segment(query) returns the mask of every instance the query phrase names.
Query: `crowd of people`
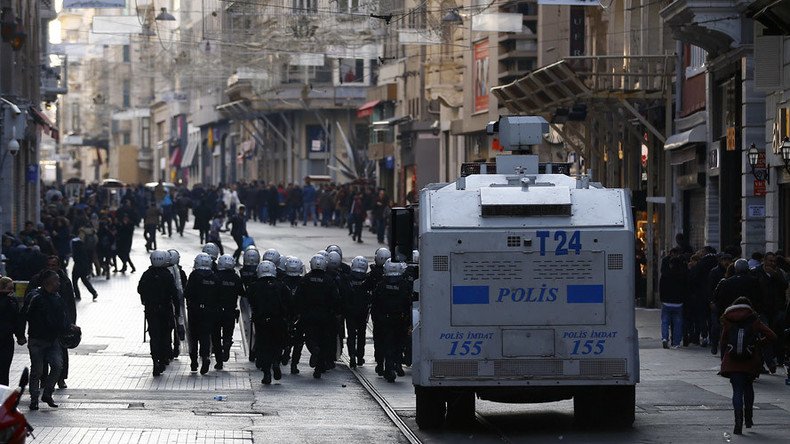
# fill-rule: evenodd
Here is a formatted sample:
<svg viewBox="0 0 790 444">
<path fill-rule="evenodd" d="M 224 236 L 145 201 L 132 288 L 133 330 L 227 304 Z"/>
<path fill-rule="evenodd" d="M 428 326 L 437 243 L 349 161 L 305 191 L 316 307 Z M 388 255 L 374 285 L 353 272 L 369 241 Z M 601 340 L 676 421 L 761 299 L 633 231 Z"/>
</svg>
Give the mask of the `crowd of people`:
<svg viewBox="0 0 790 444">
<path fill-rule="evenodd" d="M 229 359 L 235 325 L 242 306 L 249 306 L 254 334 L 251 357 L 263 374 L 262 384 L 268 384 L 282 377 L 281 367 L 290 364 L 290 374 L 298 374 L 302 351 L 305 345 L 310 353 L 309 365 L 315 378 L 332 369 L 340 356 L 345 338 L 351 367 L 364 366 L 367 321 L 370 315 L 373 325 L 376 372 L 390 382 L 405 374 L 402 366 L 411 364 L 409 337 L 414 269 L 390 260 L 390 251 L 380 247 L 375 253 L 375 263 L 370 266 L 364 257 L 356 256 L 349 265 L 343 262 L 342 250 L 334 244 L 314 255 L 309 262 L 310 270 L 305 275 L 303 262 L 296 257 L 282 255 L 273 248 L 260 253 L 253 244 L 244 251 L 242 268 L 236 272 L 236 258 L 221 253 L 216 245 L 209 242 L 195 258 L 193 270 L 188 277 L 179 265 L 180 256 L 176 250 L 151 252 L 151 267 L 143 273 L 138 286 L 147 321 L 154 376 L 159 376 L 180 352 L 180 343 L 187 341 L 191 372 L 208 373 L 213 355 L 216 369 L 220 370 Z"/>
<path fill-rule="evenodd" d="M 735 413 L 734 433 L 741 434 L 744 423 L 748 429 L 753 425 L 754 380 L 762 374 L 775 374 L 782 365 L 790 372 L 790 306 L 789 299 L 790 265 L 782 251 L 752 254 L 751 259 L 742 258 L 740 247 L 726 246 L 721 253 L 708 245 L 695 252 L 688 246 L 683 235 L 677 235 L 677 244 L 662 261 L 659 291 L 662 304 L 661 319 L 661 335 L 663 348 L 678 348 L 695 344 L 710 348 L 711 353 L 721 357 L 720 375 L 729 378 L 733 389 L 733 406 Z"/>
</svg>

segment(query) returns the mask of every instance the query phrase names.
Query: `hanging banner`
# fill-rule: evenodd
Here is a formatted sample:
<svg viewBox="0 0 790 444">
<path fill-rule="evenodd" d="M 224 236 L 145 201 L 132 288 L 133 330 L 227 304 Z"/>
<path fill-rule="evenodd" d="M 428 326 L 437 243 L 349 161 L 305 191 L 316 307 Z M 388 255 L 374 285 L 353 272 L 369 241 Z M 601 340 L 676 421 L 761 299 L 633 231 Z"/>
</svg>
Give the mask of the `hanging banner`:
<svg viewBox="0 0 790 444">
<path fill-rule="evenodd" d="M 63 8 L 110 8 L 124 8 L 126 5 L 126 0 L 63 0 Z"/>
<path fill-rule="evenodd" d="M 522 32 L 523 23 L 523 14 L 515 13 L 507 13 L 490 12 L 472 16 L 472 31 L 491 32 Z"/>
<path fill-rule="evenodd" d="M 585 52 L 585 12 L 583 8 L 576 6 L 572 6 L 570 9 L 570 41 L 569 54 L 572 56 L 582 56 Z"/>
<path fill-rule="evenodd" d="M 473 77 L 474 99 L 474 112 L 476 113 L 488 111 L 489 103 L 489 42 L 487 38 L 474 44 L 473 53 Z"/>
<path fill-rule="evenodd" d="M 538 5 L 554 6 L 559 5 L 582 6 L 600 6 L 601 3 L 600 0 L 538 0 Z"/>
</svg>

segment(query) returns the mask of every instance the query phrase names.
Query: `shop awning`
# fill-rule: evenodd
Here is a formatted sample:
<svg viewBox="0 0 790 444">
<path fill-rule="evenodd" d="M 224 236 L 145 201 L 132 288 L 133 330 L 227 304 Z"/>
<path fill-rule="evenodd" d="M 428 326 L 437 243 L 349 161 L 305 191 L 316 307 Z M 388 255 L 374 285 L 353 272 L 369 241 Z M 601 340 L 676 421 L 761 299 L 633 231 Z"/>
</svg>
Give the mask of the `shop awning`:
<svg viewBox="0 0 790 444">
<path fill-rule="evenodd" d="M 704 143 L 706 139 L 707 127 L 706 125 L 698 125 L 690 130 L 672 135 L 665 140 L 664 149 L 668 151 L 677 149 L 686 145 L 696 143 Z"/>
<path fill-rule="evenodd" d="M 57 127 L 51 122 L 47 116 L 37 109 L 33 107 L 29 108 L 34 121 L 42 128 L 44 132 L 52 137 L 55 141 L 59 141 L 59 131 Z"/>
<path fill-rule="evenodd" d="M 359 107 L 357 111 L 357 118 L 363 118 L 372 115 L 374 107 L 382 101 L 378 100 L 374 100 L 366 103 Z"/>
<path fill-rule="evenodd" d="M 194 158 L 197 151 L 197 149 L 200 144 L 200 134 L 198 133 L 197 137 L 190 137 L 188 141 L 186 149 L 182 158 L 181 164 L 181 168 L 187 168 L 191 167 Z"/>
</svg>

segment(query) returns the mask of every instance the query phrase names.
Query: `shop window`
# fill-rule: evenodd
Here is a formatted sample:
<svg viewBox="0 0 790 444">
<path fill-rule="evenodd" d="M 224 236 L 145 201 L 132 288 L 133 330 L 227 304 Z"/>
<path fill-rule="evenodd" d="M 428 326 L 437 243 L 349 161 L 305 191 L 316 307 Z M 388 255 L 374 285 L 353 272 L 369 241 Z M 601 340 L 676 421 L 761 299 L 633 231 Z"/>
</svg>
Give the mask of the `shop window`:
<svg viewBox="0 0 790 444">
<path fill-rule="evenodd" d="M 124 80 L 122 88 L 122 105 L 124 108 L 128 108 L 131 106 L 130 101 L 131 103 L 130 97 L 131 91 L 131 84 L 129 80 Z"/>
<path fill-rule="evenodd" d="M 350 13 L 359 12 L 360 0 L 338 0 L 337 2 L 338 8 L 338 12 L 343 12 Z"/>
<path fill-rule="evenodd" d="M 128 63 L 131 61 L 130 58 L 130 46 L 128 45 L 123 45 L 122 48 L 122 60 L 124 63 Z"/>
<path fill-rule="evenodd" d="M 337 73 L 340 84 L 359 83 L 365 83 L 364 72 L 365 61 L 361 59 L 338 59 L 338 69 Z"/>
</svg>

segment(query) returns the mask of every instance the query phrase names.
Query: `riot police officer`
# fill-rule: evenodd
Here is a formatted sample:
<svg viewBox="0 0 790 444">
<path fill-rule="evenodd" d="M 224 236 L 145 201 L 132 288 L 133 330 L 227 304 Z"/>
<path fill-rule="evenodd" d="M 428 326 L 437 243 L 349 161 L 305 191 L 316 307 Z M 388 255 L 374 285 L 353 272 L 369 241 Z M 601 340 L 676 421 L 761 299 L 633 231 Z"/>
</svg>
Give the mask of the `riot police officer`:
<svg viewBox="0 0 790 444">
<path fill-rule="evenodd" d="M 338 292 L 334 281 L 326 272 L 328 261 L 323 255 L 317 254 L 310 259 L 311 271 L 302 278 L 296 293 L 296 298 L 300 308 L 300 323 L 305 332 L 306 345 L 311 354 L 310 361 L 310 366 L 314 368 L 313 378 L 320 378 L 322 373 L 327 370 L 326 363 L 335 358 L 331 355 L 334 339 L 334 313 Z M 294 364 L 299 364 L 295 359 Z"/>
<path fill-rule="evenodd" d="M 261 257 L 259 251 L 251 246 L 245 250 L 243 257 L 243 265 L 240 271 L 240 276 L 245 287 L 248 288 L 257 278 L 257 267 L 261 261 Z"/>
<path fill-rule="evenodd" d="M 268 261 L 263 261 L 258 265 L 257 270 L 258 279 L 248 288 L 246 296 L 253 310 L 253 321 L 255 326 L 256 362 L 265 374 L 261 382 L 267 385 L 271 383 L 273 375 L 275 380 L 281 379 L 280 361 L 287 334 L 286 315 L 286 302 L 288 298 L 287 289 L 283 283 L 276 278 L 276 266 Z"/>
<path fill-rule="evenodd" d="M 216 309 L 215 305 L 218 298 L 219 287 L 213 271 L 211 257 L 205 253 L 200 253 L 194 259 L 194 270 L 190 274 L 184 290 L 184 297 L 187 303 L 188 317 L 187 325 L 188 329 L 190 363 L 192 373 L 198 370 L 198 355 L 201 359 L 200 374 L 204 375 L 209 371 L 211 347 L 211 336 L 215 321 Z"/>
<path fill-rule="evenodd" d="M 277 263 L 278 265 L 281 255 L 276 249 L 266 249 L 262 255 L 262 260 L 265 261 L 269 261 L 276 265 Z"/>
<path fill-rule="evenodd" d="M 287 366 L 289 358 L 293 357 L 290 368 L 291 374 L 299 374 L 298 365 L 305 340 L 305 333 L 299 321 L 300 308 L 297 303 L 296 296 L 295 296 L 301 281 L 304 266 L 301 260 L 295 257 L 289 256 L 286 261 L 286 275 L 282 280 L 288 291 L 288 299 L 286 302 L 288 331 L 288 335 L 283 352 L 282 364 Z"/>
<path fill-rule="evenodd" d="M 374 290 L 371 311 L 374 318 L 374 322 L 378 323 L 377 331 L 380 337 L 376 346 L 381 348 L 381 355 L 383 359 L 383 376 L 389 382 L 395 382 L 396 372 L 400 367 L 402 354 L 402 338 L 411 308 L 411 289 L 407 280 L 403 279 L 402 275 L 403 269 L 400 264 L 387 260 L 384 265 L 384 278 Z"/>
<path fill-rule="evenodd" d="M 173 338 L 173 344 L 172 357 L 175 358 L 179 356 L 180 352 L 180 343 L 186 340 L 186 330 L 185 326 L 186 318 L 186 309 L 184 297 L 184 287 L 187 281 L 187 277 L 180 264 L 180 255 L 178 251 L 174 249 L 168 249 L 168 267 L 173 277 L 178 293 L 178 303 L 176 306 L 177 319 L 174 323 Z"/>
<path fill-rule="evenodd" d="M 389 249 L 383 247 L 376 249 L 374 256 L 374 264 L 370 264 L 370 272 L 368 277 L 370 280 L 371 287 L 375 289 L 382 280 L 384 275 L 383 268 L 386 261 L 390 259 L 391 255 Z M 374 354 L 374 358 L 376 362 L 376 372 L 379 376 L 383 375 L 383 357 L 380 351 L 384 349 L 379 344 L 379 338 L 381 335 L 376 324 L 375 316 L 371 316 L 373 325 Z"/>
<path fill-rule="evenodd" d="M 343 300 L 347 298 L 350 292 L 347 275 L 341 271 L 342 258 L 337 251 L 328 252 L 328 260 L 327 274 L 332 277 L 338 290 L 334 311 L 336 315 L 334 327 L 335 331 L 334 333 L 335 337 L 332 361 L 327 363 L 329 368 L 335 368 L 334 362 L 338 359 L 342 352 L 343 343 L 345 338 L 345 324 L 342 307 Z"/>
<path fill-rule="evenodd" d="M 151 265 L 143 274 L 140 279 L 137 290 L 141 297 L 141 301 L 145 308 L 145 318 L 147 322 L 150 339 L 150 350 L 153 363 L 153 375 L 158 376 L 163 372 L 171 357 L 170 342 L 169 338 L 177 315 L 175 309 L 178 303 L 178 294 L 172 274 L 167 268 L 168 260 L 168 254 L 161 250 L 154 250 L 150 256 Z"/>
<path fill-rule="evenodd" d="M 283 255 L 281 255 L 276 266 L 276 274 L 278 279 L 282 281 L 285 278 L 286 274 L 286 268 L 287 256 Z"/>
<path fill-rule="evenodd" d="M 351 272 L 348 282 L 350 291 L 343 300 L 344 314 L 346 321 L 348 339 L 347 343 L 350 360 L 349 364 L 351 368 L 364 365 L 364 359 L 367 321 L 370 307 L 372 287 L 367 275 L 368 262 L 363 256 L 356 256 L 351 263 Z"/>
<path fill-rule="evenodd" d="M 244 288 L 241 279 L 235 270 L 236 259 L 231 255 L 223 255 L 218 258 L 216 277 L 219 288 L 216 306 L 216 318 L 212 335 L 212 347 L 216 358 L 215 370 L 223 369 L 223 363 L 229 360 L 230 351 L 236 319 L 238 318 L 239 313 L 237 308 L 239 296 L 244 295 Z"/>
<path fill-rule="evenodd" d="M 341 248 L 339 246 L 332 244 L 327 247 L 325 251 L 329 253 L 333 252 L 333 251 L 339 254 L 341 261 L 340 267 L 340 271 L 344 274 L 348 276 L 350 274 L 351 270 L 350 266 L 342 261 L 343 255 Z"/>
<path fill-rule="evenodd" d="M 206 253 L 211 257 L 212 263 L 212 271 L 217 272 L 217 261 L 220 254 L 219 246 L 211 242 L 207 242 L 203 247 L 201 252 Z"/>
</svg>

